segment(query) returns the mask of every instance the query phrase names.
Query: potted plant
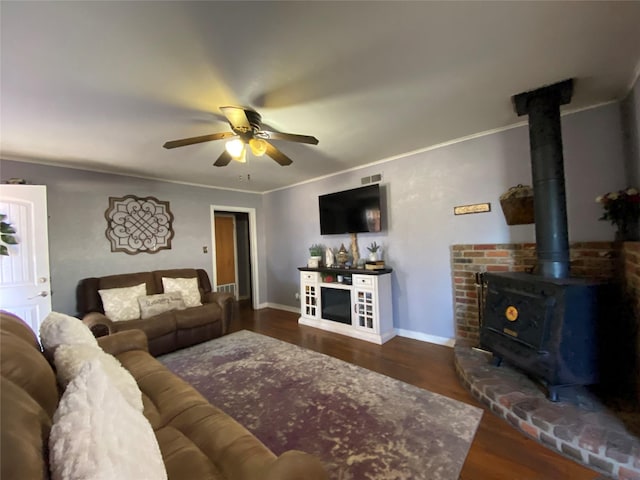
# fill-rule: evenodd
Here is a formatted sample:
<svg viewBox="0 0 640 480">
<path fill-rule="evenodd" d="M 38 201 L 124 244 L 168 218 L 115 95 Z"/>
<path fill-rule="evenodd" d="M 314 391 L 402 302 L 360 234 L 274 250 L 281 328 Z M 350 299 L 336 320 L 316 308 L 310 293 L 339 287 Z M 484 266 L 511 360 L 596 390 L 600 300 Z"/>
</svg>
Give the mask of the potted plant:
<svg viewBox="0 0 640 480">
<path fill-rule="evenodd" d="M 381 247 L 382 246 L 378 245 L 375 241 L 366 247 L 369 252 L 369 256 L 368 256 L 370 261 L 377 261 L 379 257 L 378 251 L 379 252 Z"/>
<path fill-rule="evenodd" d="M 640 239 L 639 223 L 640 215 L 640 192 L 635 188 L 630 187 L 624 190 L 616 191 L 601 195 L 596 198 L 596 202 L 601 203 L 605 211 L 598 220 L 607 220 L 617 227 L 616 236 L 616 240 L 621 241 L 631 241 Z"/>
<path fill-rule="evenodd" d="M 316 268 L 320 266 L 322 262 L 322 257 L 323 249 L 322 245 L 318 244 L 312 244 L 309 248 L 310 258 L 309 258 L 307 266 L 311 268 Z"/>
</svg>

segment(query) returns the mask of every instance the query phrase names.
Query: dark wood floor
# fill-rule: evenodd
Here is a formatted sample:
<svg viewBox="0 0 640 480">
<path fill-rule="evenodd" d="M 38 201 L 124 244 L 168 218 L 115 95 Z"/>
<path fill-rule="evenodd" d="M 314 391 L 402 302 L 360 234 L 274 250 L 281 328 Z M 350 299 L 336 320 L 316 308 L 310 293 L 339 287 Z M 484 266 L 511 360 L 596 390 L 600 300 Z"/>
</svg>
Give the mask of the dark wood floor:
<svg viewBox="0 0 640 480">
<path fill-rule="evenodd" d="M 462 471 L 460 479 L 469 480 L 549 480 L 553 479 L 592 480 L 602 478 L 597 473 L 545 448 L 536 442 L 529 439 L 482 406 L 459 382 L 453 365 L 453 349 L 401 337 L 397 337 L 381 346 L 297 324 L 298 315 L 280 310 L 268 309 L 254 311 L 246 307 L 241 307 L 240 321 L 232 326 L 232 331 L 247 329 L 320 352 L 443 395 L 483 408 L 485 412 Z"/>
</svg>

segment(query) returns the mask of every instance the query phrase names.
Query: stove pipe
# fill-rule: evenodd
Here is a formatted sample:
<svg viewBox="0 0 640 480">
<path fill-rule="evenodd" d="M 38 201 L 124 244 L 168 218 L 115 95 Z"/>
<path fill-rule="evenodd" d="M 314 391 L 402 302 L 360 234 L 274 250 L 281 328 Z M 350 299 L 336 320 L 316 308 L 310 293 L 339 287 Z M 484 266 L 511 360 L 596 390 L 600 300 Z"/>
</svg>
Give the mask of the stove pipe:
<svg viewBox="0 0 640 480">
<path fill-rule="evenodd" d="M 516 113 L 520 116 L 529 114 L 529 131 L 534 197 L 535 227 L 538 262 L 536 273 L 545 277 L 556 278 L 568 278 L 570 269 L 570 264 L 562 142 L 560 116 L 560 106 L 570 102 L 573 90 L 573 80 L 569 79 L 555 84 L 519 94 L 512 97 Z"/>
</svg>

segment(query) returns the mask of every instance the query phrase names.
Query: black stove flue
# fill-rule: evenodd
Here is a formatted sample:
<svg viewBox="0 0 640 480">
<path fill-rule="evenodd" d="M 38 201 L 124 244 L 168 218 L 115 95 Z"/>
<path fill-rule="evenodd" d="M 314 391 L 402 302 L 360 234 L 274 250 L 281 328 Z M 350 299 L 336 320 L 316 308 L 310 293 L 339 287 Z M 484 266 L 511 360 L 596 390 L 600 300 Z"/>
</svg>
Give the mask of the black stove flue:
<svg viewBox="0 0 640 480">
<path fill-rule="evenodd" d="M 495 361 L 498 365 L 503 359 L 542 381 L 548 388 L 550 400 L 558 400 L 558 388 L 568 385 L 586 385 L 598 382 L 598 366 L 597 329 L 604 292 L 601 284 L 581 279 L 570 278 L 570 262 L 560 114 L 560 106 L 569 103 L 573 92 L 573 80 L 568 80 L 514 96 L 513 103 L 518 116 L 528 114 L 534 197 L 536 243 L 538 260 L 534 274 L 520 273 L 484 273 L 483 280 L 487 286 L 480 336 L 481 346 L 493 352 Z"/>
<path fill-rule="evenodd" d="M 512 97 L 516 113 L 520 116 L 529 115 L 529 133 L 534 197 L 535 225 L 538 261 L 538 273 L 543 276 L 557 278 L 568 277 L 570 264 L 566 204 L 563 151 L 560 116 L 560 106 L 570 102 L 573 91 L 573 80 L 567 80 L 529 92 L 525 92 Z"/>
</svg>

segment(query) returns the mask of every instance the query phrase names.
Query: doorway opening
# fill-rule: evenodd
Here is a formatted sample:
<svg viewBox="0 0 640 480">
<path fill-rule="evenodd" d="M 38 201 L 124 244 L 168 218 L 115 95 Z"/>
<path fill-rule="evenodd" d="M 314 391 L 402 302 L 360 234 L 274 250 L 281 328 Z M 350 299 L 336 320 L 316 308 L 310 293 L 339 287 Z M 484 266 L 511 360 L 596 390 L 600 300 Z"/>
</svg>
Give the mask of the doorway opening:
<svg viewBox="0 0 640 480">
<path fill-rule="evenodd" d="M 257 309 L 259 304 L 256 222 L 256 214 L 255 209 L 249 208 L 213 205 L 211 209 L 211 214 L 213 277 L 213 290 L 233 293 L 239 302 L 250 305 L 253 309 Z"/>
</svg>

